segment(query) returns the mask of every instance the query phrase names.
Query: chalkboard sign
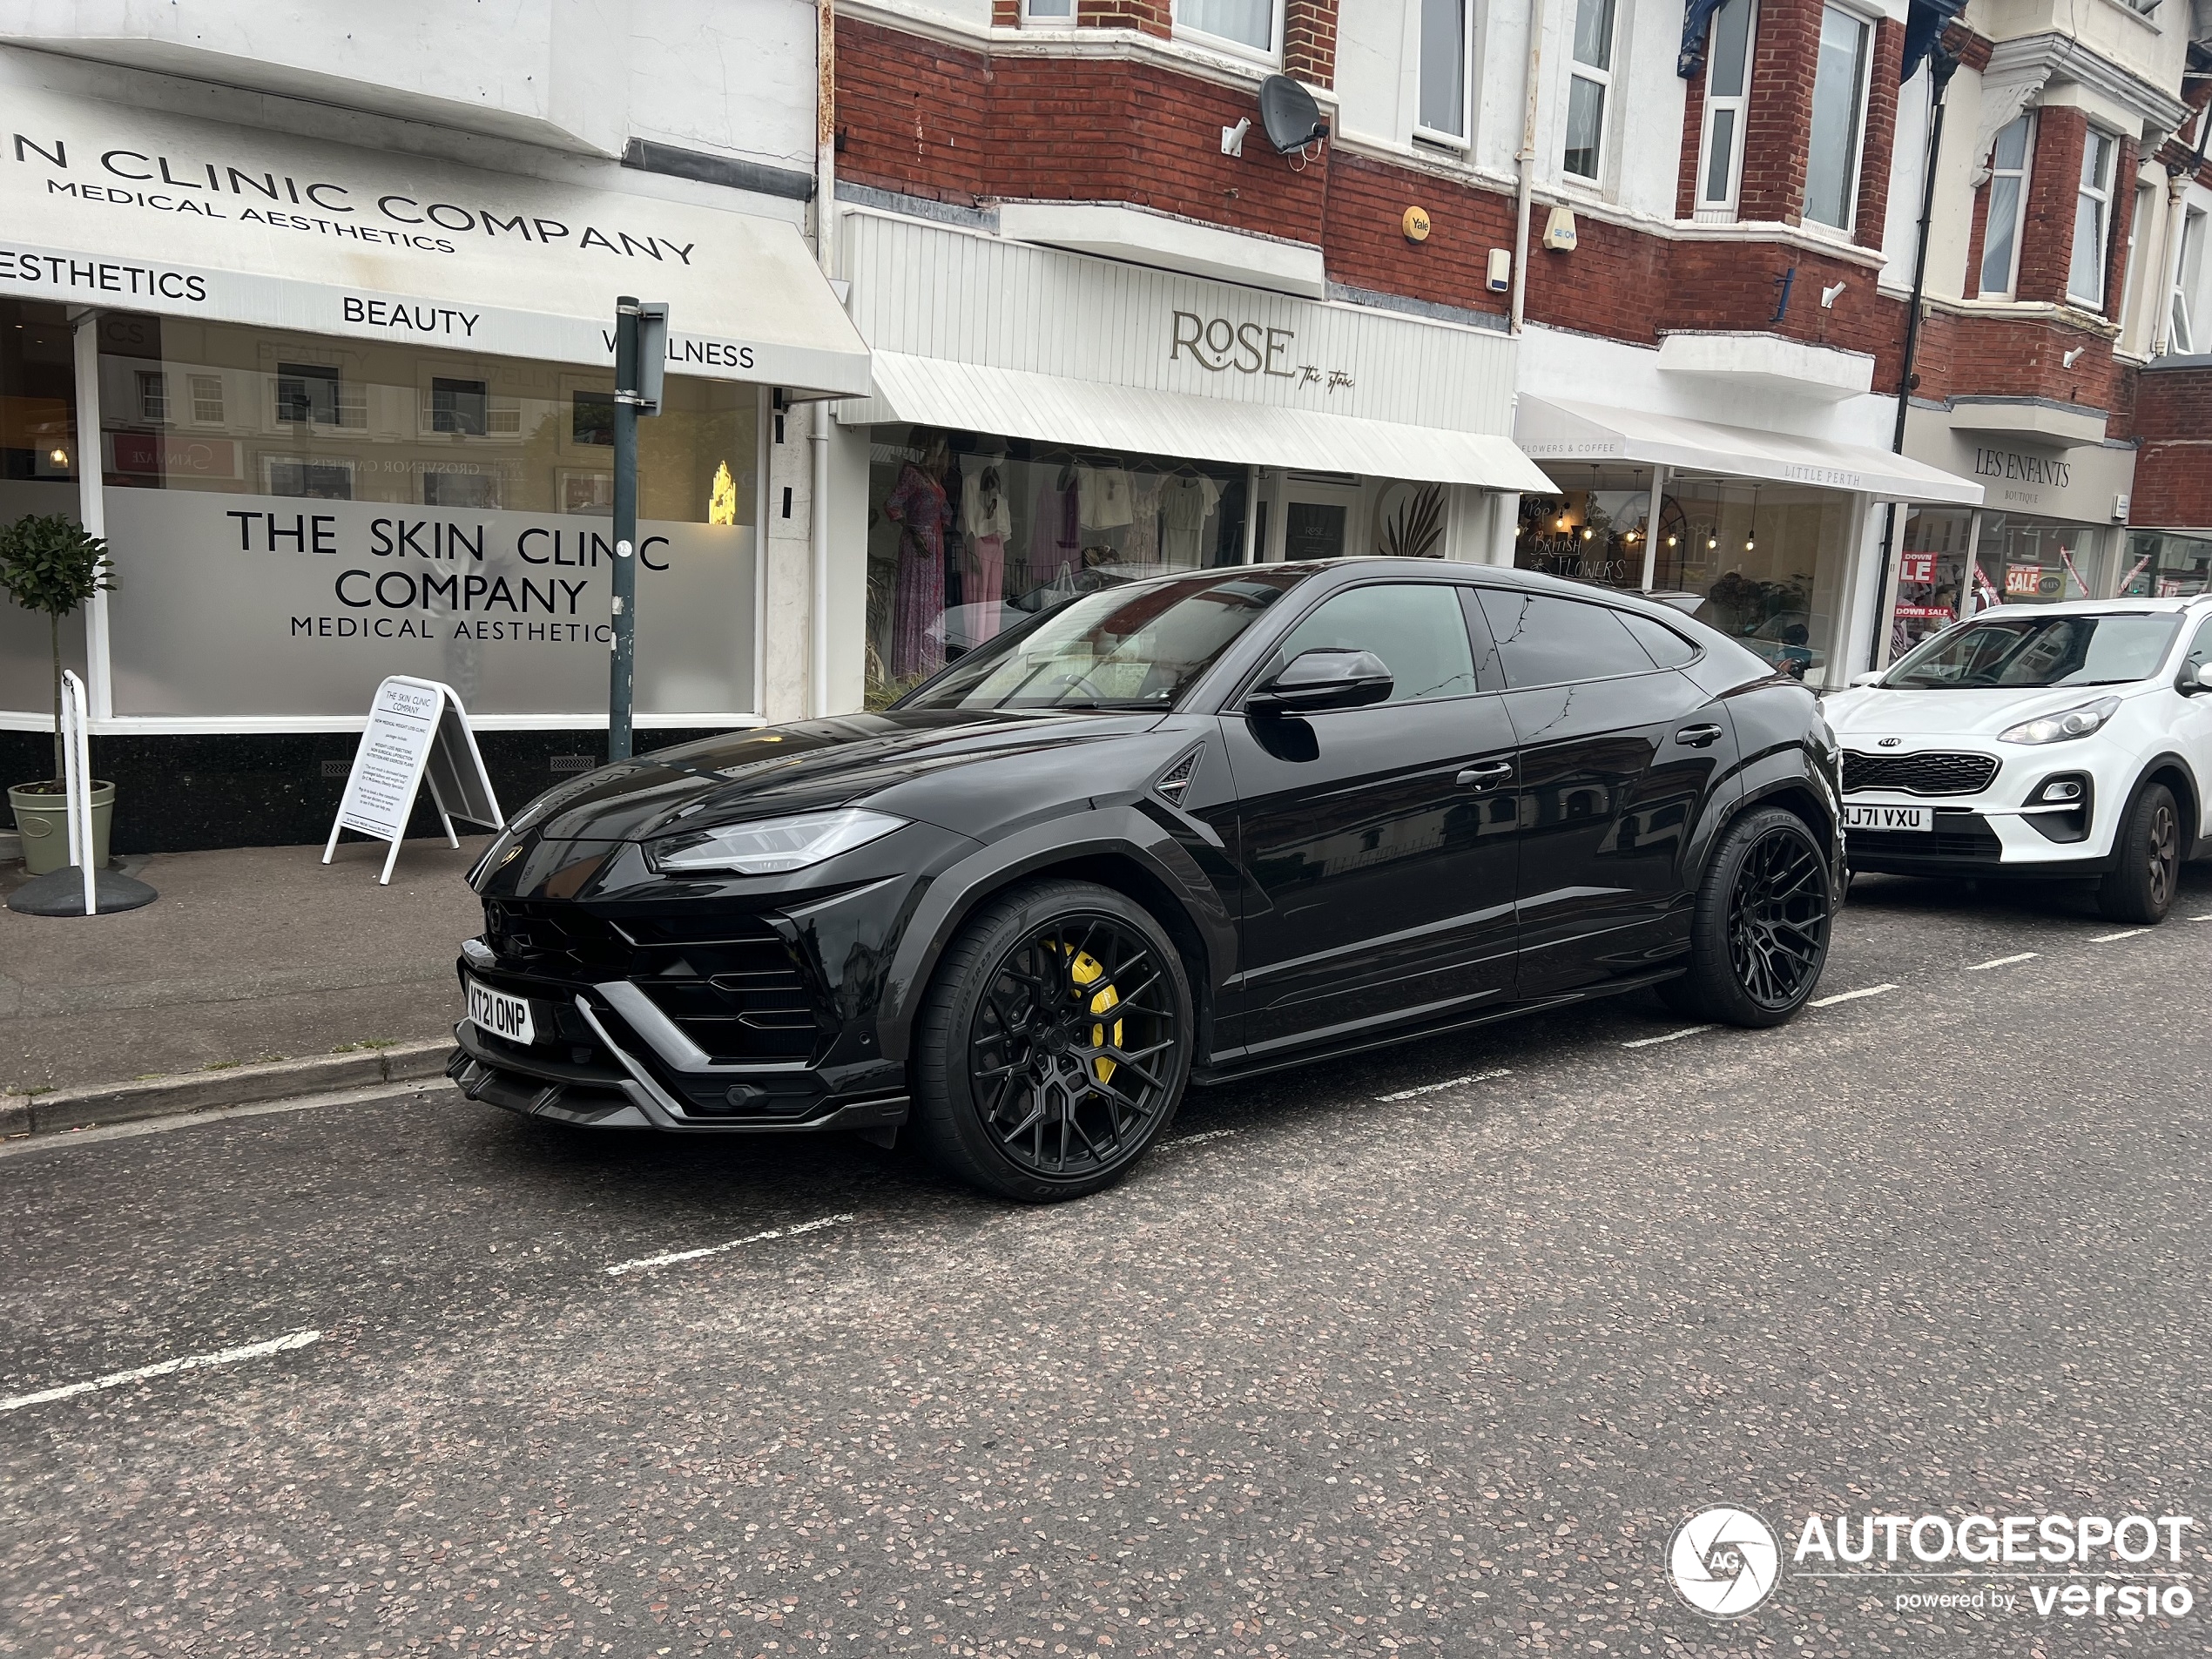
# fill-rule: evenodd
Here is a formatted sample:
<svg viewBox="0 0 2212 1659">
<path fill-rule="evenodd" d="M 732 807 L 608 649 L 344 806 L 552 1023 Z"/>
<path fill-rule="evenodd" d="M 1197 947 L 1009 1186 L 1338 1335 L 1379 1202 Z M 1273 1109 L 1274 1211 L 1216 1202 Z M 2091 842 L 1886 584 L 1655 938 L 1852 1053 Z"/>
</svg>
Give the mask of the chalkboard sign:
<svg viewBox="0 0 2212 1659">
<path fill-rule="evenodd" d="M 391 843 L 379 882 L 388 885 L 417 793 L 427 779 L 449 845 L 458 847 L 452 820 L 457 818 L 493 829 L 503 828 L 503 818 L 458 695 L 443 683 L 393 675 L 381 683 L 349 773 L 322 862 L 330 863 L 341 833 L 348 830 Z"/>
</svg>

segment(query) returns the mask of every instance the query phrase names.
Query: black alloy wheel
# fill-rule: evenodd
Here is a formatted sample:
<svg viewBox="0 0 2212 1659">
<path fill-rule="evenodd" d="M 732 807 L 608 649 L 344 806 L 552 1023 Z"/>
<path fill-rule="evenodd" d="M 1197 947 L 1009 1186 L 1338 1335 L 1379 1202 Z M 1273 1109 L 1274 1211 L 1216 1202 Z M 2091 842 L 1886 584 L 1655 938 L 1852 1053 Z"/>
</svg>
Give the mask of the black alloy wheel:
<svg viewBox="0 0 2212 1659">
<path fill-rule="evenodd" d="M 936 1161 L 950 1173 L 1001 1196 L 1045 1203 L 1097 1190 L 1124 1175 L 1171 1121 L 1190 1067 L 1191 998 L 1180 954 L 1152 917 L 1122 894 L 1093 884 L 1056 881 L 1022 888 L 985 907 L 941 961 L 916 1035 L 916 1123 Z"/>
<path fill-rule="evenodd" d="M 1790 1018 L 1811 997 L 1824 965 L 1834 907 L 1835 880 L 1824 849 L 1802 819 L 1783 809 L 1755 812 L 1730 829 L 1710 860 L 1692 913 L 1689 972 L 1660 988 L 1666 1001 L 1679 1011 L 1747 1027 L 1774 1026 Z"/>
<path fill-rule="evenodd" d="M 2135 798 L 2114 840 L 2115 867 L 2101 880 L 2097 891 L 2098 911 L 2108 920 L 2153 926 L 2163 920 L 2177 895 L 2183 848 L 2182 819 L 2172 791 L 2164 784 L 2151 784 Z"/>
</svg>

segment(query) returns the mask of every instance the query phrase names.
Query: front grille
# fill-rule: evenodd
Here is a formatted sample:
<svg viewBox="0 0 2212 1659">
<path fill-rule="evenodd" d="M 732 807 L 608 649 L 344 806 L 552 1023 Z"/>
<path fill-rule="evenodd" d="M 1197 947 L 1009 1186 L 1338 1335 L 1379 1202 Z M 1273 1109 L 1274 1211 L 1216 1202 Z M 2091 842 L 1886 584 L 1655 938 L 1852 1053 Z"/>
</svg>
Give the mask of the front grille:
<svg viewBox="0 0 2212 1659">
<path fill-rule="evenodd" d="M 1999 761 L 1986 755 L 1959 752 L 1930 752 L 1895 755 L 1871 755 L 1846 750 L 1843 765 L 1843 788 L 1846 794 L 1874 790 L 1897 791 L 1924 796 L 1955 796 L 1973 794 L 1986 790 L 1999 771 Z"/>
<path fill-rule="evenodd" d="M 1871 856 L 1956 859 L 1999 863 L 2002 857 L 2002 842 L 1984 819 L 1974 812 L 1937 810 L 1932 832 L 1880 832 L 1855 829 L 1847 832 L 1847 858 L 1855 860 Z"/>
<path fill-rule="evenodd" d="M 746 919 L 699 916 L 627 920 L 625 925 L 637 941 L 630 978 L 687 1036 L 717 1062 L 809 1059 L 816 1045 L 819 1022 L 806 979 L 786 940 L 765 924 Z"/>
<path fill-rule="evenodd" d="M 626 975 L 633 956 L 632 942 L 618 927 L 572 902 L 496 899 L 487 901 L 485 939 L 501 965 L 516 972 L 570 982 L 590 982 Z"/>
</svg>

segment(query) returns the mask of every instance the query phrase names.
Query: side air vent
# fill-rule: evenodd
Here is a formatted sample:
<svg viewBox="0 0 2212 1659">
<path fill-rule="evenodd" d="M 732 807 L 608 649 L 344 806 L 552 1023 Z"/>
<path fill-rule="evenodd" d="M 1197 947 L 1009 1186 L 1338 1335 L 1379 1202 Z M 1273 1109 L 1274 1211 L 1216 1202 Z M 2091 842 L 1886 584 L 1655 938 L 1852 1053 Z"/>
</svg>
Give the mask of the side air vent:
<svg viewBox="0 0 2212 1659">
<path fill-rule="evenodd" d="M 1194 748 L 1174 764 L 1153 786 L 1154 792 L 1170 804 L 1179 807 L 1184 795 L 1194 776 L 1204 752 L 1202 745 Z"/>
</svg>

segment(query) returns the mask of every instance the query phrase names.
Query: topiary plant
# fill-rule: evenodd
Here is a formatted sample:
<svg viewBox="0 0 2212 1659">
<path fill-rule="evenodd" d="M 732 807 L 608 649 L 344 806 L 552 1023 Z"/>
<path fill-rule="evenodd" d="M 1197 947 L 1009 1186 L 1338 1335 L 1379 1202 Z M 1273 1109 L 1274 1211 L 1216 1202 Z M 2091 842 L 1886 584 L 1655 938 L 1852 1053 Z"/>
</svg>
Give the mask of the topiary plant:
<svg viewBox="0 0 2212 1659">
<path fill-rule="evenodd" d="M 17 606 L 49 617 L 55 712 L 55 770 L 56 786 L 66 772 L 62 733 L 62 656 L 59 635 L 60 620 L 75 612 L 97 592 L 113 590 L 112 568 L 105 539 L 87 534 L 77 522 L 64 514 L 24 516 L 0 530 L 0 587 Z"/>
</svg>

